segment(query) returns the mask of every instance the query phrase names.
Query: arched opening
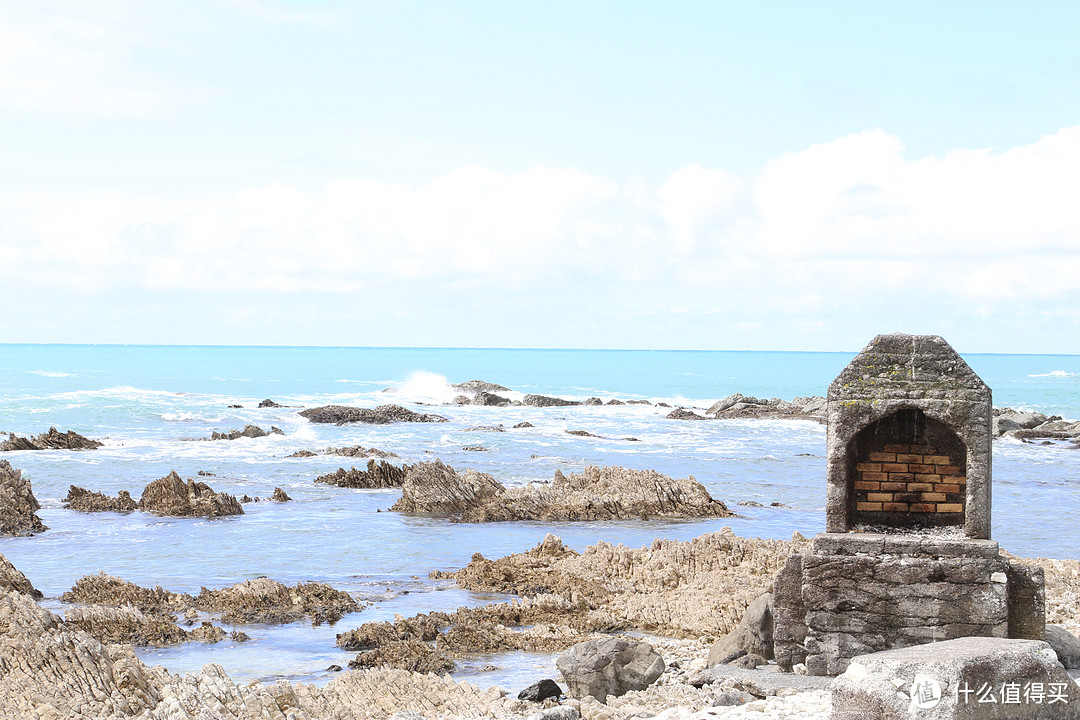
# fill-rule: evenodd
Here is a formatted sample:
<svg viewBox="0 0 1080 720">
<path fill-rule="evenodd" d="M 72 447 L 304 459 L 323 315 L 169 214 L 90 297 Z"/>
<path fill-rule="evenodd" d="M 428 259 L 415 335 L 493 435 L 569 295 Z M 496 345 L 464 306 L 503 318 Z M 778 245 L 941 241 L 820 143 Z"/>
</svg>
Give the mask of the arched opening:
<svg viewBox="0 0 1080 720">
<path fill-rule="evenodd" d="M 849 515 L 852 526 L 862 525 L 911 528 L 965 525 L 967 448 L 961 438 L 943 423 L 914 408 L 904 408 L 869 424 L 855 435 L 847 447 Z"/>
</svg>

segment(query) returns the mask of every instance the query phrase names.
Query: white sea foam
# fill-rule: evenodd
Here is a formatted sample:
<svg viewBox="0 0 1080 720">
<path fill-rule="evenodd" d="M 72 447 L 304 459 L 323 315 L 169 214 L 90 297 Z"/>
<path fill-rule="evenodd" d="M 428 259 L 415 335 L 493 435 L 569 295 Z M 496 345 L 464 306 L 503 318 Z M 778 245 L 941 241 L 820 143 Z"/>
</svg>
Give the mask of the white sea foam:
<svg viewBox="0 0 1080 720">
<path fill-rule="evenodd" d="M 1063 378 L 1072 377 L 1076 377 L 1076 373 L 1073 373 L 1062 370 L 1055 370 L 1048 373 L 1036 374 L 1029 374 L 1028 377 L 1059 377 Z"/>
<path fill-rule="evenodd" d="M 77 375 L 60 371 L 30 370 L 25 373 L 46 377 L 59 378 L 68 377 L 77 377 Z"/>
<path fill-rule="evenodd" d="M 395 399 L 417 402 L 449 403 L 460 393 L 451 386 L 445 376 L 426 371 L 416 371 L 403 383 L 394 389 Z"/>
</svg>

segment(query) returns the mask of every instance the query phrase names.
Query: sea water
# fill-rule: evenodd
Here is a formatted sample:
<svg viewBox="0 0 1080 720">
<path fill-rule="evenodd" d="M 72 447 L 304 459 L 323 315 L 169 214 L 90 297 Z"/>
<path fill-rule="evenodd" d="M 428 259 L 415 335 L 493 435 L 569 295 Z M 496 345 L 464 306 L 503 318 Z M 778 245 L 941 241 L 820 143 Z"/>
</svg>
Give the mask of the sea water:
<svg viewBox="0 0 1080 720">
<path fill-rule="evenodd" d="M 177 671 L 197 670 L 204 662 L 219 662 L 238 681 L 287 679 L 324 683 L 354 655 L 335 648 L 335 635 L 365 622 L 490 602 L 503 597 L 462 591 L 451 582 L 429 580 L 431 571 L 460 569 L 477 551 L 490 559 L 532 548 L 550 531 L 578 551 L 600 540 L 639 548 L 657 538 L 688 539 L 729 525 L 738 535 L 788 538 L 795 530 L 809 536 L 824 528 L 825 427 L 813 421 L 766 420 L 675 421 L 659 403 L 701 408 L 734 392 L 763 397 L 819 396 L 855 353 L 616 351 L 566 350 L 0 345 L 0 430 L 26 436 L 57 427 L 106 442 L 98 451 L 9 452 L 1 455 L 30 478 L 48 531 L 35 537 L 0 539 L 0 550 L 47 595 L 46 606 L 62 613 L 58 597 L 85 574 L 102 571 L 142 585 L 195 593 L 264 575 L 285 583 L 318 580 L 348 591 L 369 606 L 332 625 L 243 626 L 251 642 L 189 643 L 166 649 L 139 649 L 144 660 Z M 438 458 L 460 470 L 476 468 L 507 484 L 550 480 L 556 470 L 577 471 L 590 464 L 650 469 L 675 477 L 693 476 L 740 515 L 722 520 L 463 524 L 387 511 L 401 491 L 344 489 L 312 482 L 317 476 L 364 461 L 337 456 L 287 457 L 296 451 L 357 445 L 395 452 L 405 464 Z M 1030 444 L 1004 439 L 994 442 L 993 537 L 1016 555 L 1080 558 L 1080 452 L 1068 443 Z M 172 471 L 206 481 L 216 490 L 265 499 L 280 486 L 294 501 L 246 503 L 244 516 L 212 519 L 163 518 L 138 512 L 83 514 L 62 509 L 70 484 L 112 495 L 125 489 L 137 498 L 145 484 Z M 1080 355 L 965 355 L 965 359 L 993 390 L 995 404 L 1080 419 Z M 645 399 L 654 404 L 563 408 L 454 406 L 452 384 L 474 378 L 511 387 L 510 398 L 536 393 L 575 399 Z M 478 684 L 517 688 L 554 672 L 550 654 L 506 653 L 461 661 L 457 675 Z M 297 413 L 302 407 L 336 404 L 370 407 L 391 403 L 448 417 L 446 424 L 313 425 Z M 214 431 L 241 429 L 247 424 L 280 428 L 285 434 L 225 441 L 202 441 Z M 257 408 L 266 397 L 290 408 Z M 566 430 L 584 430 L 600 437 L 569 436 Z M 471 429 L 499 424 L 506 432 Z M 535 427 L 510 429 L 525 420 Z"/>
</svg>

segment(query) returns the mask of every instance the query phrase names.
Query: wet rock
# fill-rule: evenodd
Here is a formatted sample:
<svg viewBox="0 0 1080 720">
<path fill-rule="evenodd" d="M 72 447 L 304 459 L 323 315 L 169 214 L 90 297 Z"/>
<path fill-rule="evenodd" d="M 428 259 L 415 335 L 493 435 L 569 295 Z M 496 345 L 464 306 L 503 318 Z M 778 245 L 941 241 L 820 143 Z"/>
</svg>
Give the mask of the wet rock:
<svg viewBox="0 0 1080 720">
<path fill-rule="evenodd" d="M 0 442 L 0 451 L 33 450 L 59 449 L 64 450 L 77 450 L 96 449 L 103 446 L 102 442 L 90 439 L 70 430 L 65 433 L 58 432 L 55 427 L 50 427 L 48 431 L 31 438 L 18 437 L 11 433 L 8 440 Z"/>
<path fill-rule="evenodd" d="M 338 455 L 348 457 L 369 457 L 382 458 L 386 459 L 400 457 L 392 452 L 380 450 L 375 448 L 366 448 L 358 445 L 338 448 L 330 447 L 325 450 L 326 454 L 333 455 Z"/>
<path fill-rule="evenodd" d="M 14 567 L 4 556 L 0 554 L 0 592 L 15 592 L 24 594 L 36 600 L 42 598 L 43 594 L 35 588 L 26 576 Z"/>
<path fill-rule="evenodd" d="M 526 421 L 523 421 L 513 425 L 513 429 L 517 429 L 528 428 L 534 427 L 534 425 Z"/>
<path fill-rule="evenodd" d="M 233 630 L 229 635 L 230 639 L 236 642 L 246 642 L 250 640 L 250 636 L 243 632 L 238 630 Z"/>
<path fill-rule="evenodd" d="M 746 609 L 737 627 L 711 646 L 708 658 L 708 667 L 725 662 L 730 662 L 729 657 L 738 652 L 763 657 L 763 662 L 774 657 L 773 636 L 772 593 L 765 593 L 753 601 Z"/>
<path fill-rule="evenodd" d="M 582 437 L 602 438 L 598 435 L 582 430 L 565 430 L 566 434 Z"/>
<path fill-rule="evenodd" d="M 604 404 L 600 398 L 596 397 L 591 397 L 582 403 L 586 406 L 600 406 Z"/>
<path fill-rule="evenodd" d="M 344 669 L 339 665 L 333 664 L 329 666 L 325 669 L 329 672 L 340 672 Z"/>
<path fill-rule="evenodd" d="M 215 473 L 208 471 L 203 470 L 199 470 L 197 474 L 200 476 L 207 477 L 217 477 Z"/>
<path fill-rule="evenodd" d="M 317 624 L 323 622 L 335 622 L 347 613 L 360 611 L 361 607 L 349 594 L 325 584 L 315 582 L 303 583 L 290 587 L 268 578 L 262 577 L 217 590 L 202 589 L 194 601 L 195 606 L 206 612 L 222 612 L 221 621 L 230 624 L 265 623 L 289 623 L 308 617 Z"/>
<path fill-rule="evenodd" d="M 465 522 L 485 522 L 515 520 L 604 520 L 625 518 L 674 517 L 727 517 L 733 515 L 722 502 L 713 499 L 705 488 L 691 477 L 680 480 L 670 478 L 654 471 L 643 471 L 614 467 L 587 466 L 582 472 L 566 476 L 558 469 L 551 484 L 530 484 L 492 493 L 484 502 L 470 502 L 456 519 Z"/>
<path fill-rule="evenodd" d="M 523 405 L 538 407 L 561 407 L 582 405 L 581 401 L 575 401 L 554 397 L 546 396 L 535 394 L 526 394 L 522 401 Z"/>
<path fill-rule="evenodd" d="M 131 606 L 145 613 L 160 614 L 168 614 L 185 611 L 194 608 L 195 602 L 193 596 L 165 590 L 159 586 L 152 588 L 145 588 L 119 578 L 101 572 L 81 577 L 71 589 L 60 596 L 62 602 L 116 607 Z"/>
<path fill-rule="evenodd" d="M 463 446 L 462 449 L 463 451 L 474 452 L 486 452 L 491 450 L 481 445 L 471 445 L 469 446 Z"/>
<path fill-rule="evenodd" d="M 203 621 L 199 627 L 193 630 L 188 632 L 188 639 L 208 643 L 215 643 L 220 641 L 226 636 L 226 632 L 222 628 L 215 626 L 210 621 Z"/>
<path fill-rule="evenodd" d="M 99 492 L 94 492 L 71 485 L 67 497 L 63 500 L 65 508 L 83 512 L 99 512 L 103 511 L 124 512 L 129 512 L 137 509 L 137 504 L 126 490 L 121 490 L 116 498 L 109 497 Z"/>
<path fill-rule="evenodd" d="M 265 399 L 259 403 L 258 408 L 280 408 L 285 406 L 279 404 L 271 399 Z"/>
<path fill-rule="evenodd" d="M 181 517 L 194 516 L 204 516 L 209 517 L 239 515 L 244 514 L 241 505 L 233 495 L 215 492 L 207 484 L 189 479 L 185 482 L 174 471 L 169 475 L 149 483 L 144 489 L 139 502 L 139 509 L 160 515 Z"/>
<path fill-rule="evenodd" d="M 349 423 L 386 424 L 400 422 L 446 422 L 447 418 L 432 414 L 422 414 L 414 412 L 398 405 L 387 405 L 379 406 L 374 409 L 334 405 L 303 410 L 299 414 L 314 423 L 326 423 L 345 424 Z"/>
<path fill-rule="evenodd" d="M 98 605 L 77 605 L 66 609 L 65 618 L 69 625 L 82 630 L 102 643 L 129 643 L 136 646 L 164 647 L 184 642 L 189 639 L 189 633 L 178 626 L 172 616 L 164 613 L 145 613 L 130 605 L 117 607 Z"/>
<path fill-rule="evenodd" d="M 627 404 L 632 404 L 649 405 L 653 404 L 650 401 L 642 399 L 638 399 L 636 400 L 631 400 L 627 401 Z"/>
<path fill-rule="evenodd" d="M 665 419 L 686 420 L 705 420 L 706 418 L 684 408 L 677 408 L 667 415 Z"/>
<path fill-rule="evenodd" d="M 291 497 L 280 487 L 275 487 L 274 491 L 271 497 L 271 500 L 279 502 L 287 502 L 291 501 Z"/>
<path fill-rule="evenodd" d="M 449 515 L 460 514 L 492 497 L 505 491 L 504 487 L 489 475 L 469 469 L 463 476 L 437 459 L 433 462 L 419 463 L 408 468 L 405 481 L 402 485 L 402 496 L 390 509 L 401 512 Z"/>
<path fill-rule="evenodd" d="M 516 696 L 520 700 L 532 702 L 541 702 L 549 698 L 558 698 L 564 694 L 562 690 L 554 680 L 550 679 L 543 679 L 524 689 Z"/>
<path fill-rule="evenodd" d="M 458 395 L 452 400 L 451 404 L 456 405 L 469 405 L 471 401 L 469 397 L 465 395 Z"/>
<path fill-rule="evenodd" d="M 45 531 L 47 528 L 35 513 L 40 509 L 40 505 L 33 494 L 30 481 L 24 478 L 21 471 L 12 467 L 8 461 L 0 459 L 0 537 L 28 536 Z"/>
<path fill-rule="evenodd" d="M 759 502 L 751 500 L 744 500 L 742 501 L 738 501 L 737 505 L 741 506 L 752 507 L 763 507 L 763 504 Z"/>
<path fill-rule="evenodd" d="M 620 400 L 616 399 L 610 399 L 612 400 L 607 401 L 606 405 L 625 405 L 626 403 Z"/>
<path fill-rule="evenodd" d="M 509 392 L 510 388 L 505 387 L 501 385 L 480 380 L 471 380 L 463 383 L 452 384 L 451 387 L 459 391 L 472 393 L 476 394 L 481 393 L 488 393 Z"/>
<path fill-rule="evenodd" d="M 505 428 L 501 425 L 496 425 L 494 426 L 472 426 L 464 429 L 463 432 L 506 432 Z"/>
<path fill-rule="evenodd" d="M 245 504 L 248 503 L 252 502 L 257 499 L 252 499 L 249 495 L 245 494 L 240 498 L 240 502 Z"/>
<path fill-rule="evenodd" d="M 302 458 L 313 457 L 317 456 L 317 453 L 311 451 L 305 450 L 299 450 L 285 457 L 289 458 Z"/>
<path fill-rule="evenodd" d="M 373 459 L 368 461 L 365 471 L 353 467 L 348 470 L 340 468 L 335 472 L 315 478 L 315 482 L 349 488 L 367 489 L 401 487 L 406 478 L 409 466 L 397 467 L 381 459 L 378 463 Z"/>
<path fill-rule="evenodd" d="M 234 430 L 222 433 L 223 432 L 213 431 L 209 439 L 213 441 L 222 440 L 236 440 L 243 437 L 248 438 L 256 438 L 265 437 L 274 434 L 285 434 L 279 429 L 274 427 L 268 432 L 255 425 L 247 424 L 243 430 Z"/>
<path fill-rule="evenodd" d="M 510 401 L 509 398 L 504 397 L 488 392 L 478 392 L 471 402 L 472 405 L 487 406 L 502 406 L 509 405 Z"/>
<path fill-rule="evenodd" d="M 611 639 L 583 641 L 558 657 L 556 664 L 567 683 L 569 695 L 576 698 L 591 696 L 603 704 L 610 695 L 617 697 L 633 690 L 643 690 L 660 677 L 666 667 L 662 657 L 647 643 L 610 638 Z"/>
</svg>

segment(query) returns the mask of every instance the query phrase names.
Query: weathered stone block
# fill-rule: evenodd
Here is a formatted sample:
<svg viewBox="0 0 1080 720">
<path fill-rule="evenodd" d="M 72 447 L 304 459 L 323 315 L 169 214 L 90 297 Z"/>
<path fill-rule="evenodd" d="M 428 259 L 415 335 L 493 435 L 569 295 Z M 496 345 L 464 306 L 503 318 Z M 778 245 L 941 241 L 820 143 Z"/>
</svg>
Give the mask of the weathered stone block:
<svg viewBox="0 0 1080 720">
<path fill-rule="evenodd" d="M 1038 566 L 1015 564 L 1007 564 L 1006 575 L 1008 587 L 1008 634 L 1009 638 L 1041 640 L 1045 640 L 1045 584 L 1043 568 Z"/>
</svg>

